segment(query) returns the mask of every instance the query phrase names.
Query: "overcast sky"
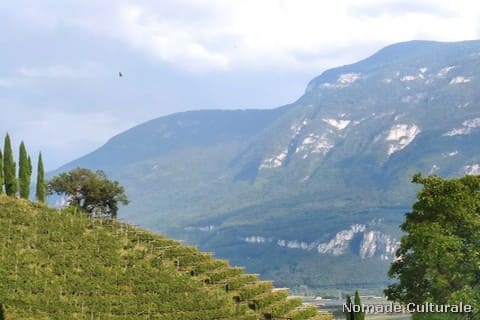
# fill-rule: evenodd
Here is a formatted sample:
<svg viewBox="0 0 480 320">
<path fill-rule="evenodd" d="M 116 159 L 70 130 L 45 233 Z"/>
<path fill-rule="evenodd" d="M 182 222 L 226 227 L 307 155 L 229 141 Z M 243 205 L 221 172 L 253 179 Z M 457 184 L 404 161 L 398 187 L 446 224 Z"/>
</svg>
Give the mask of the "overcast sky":
<svg viewBox="0 0 480 320">
<path fill-rule="evenodd" d="M 0 105 L 2 110 L 0 133 L 9 132 L 16 147 L 22 138 L 31 154 L 43 151 L 47 169 L 53 169 L 101 146 L 112 136 L 146 120 L 184 110 L 212 108 L 271 108 L 292 102 L 302 94 L 309 80 L 329 68 L 363 59 L 388 44 L 415 39 L 446 41 L 480 39 L 480 6 L 477 1 L 409 0 L 341 0 L 336 1 L 296 0 L 178 0 L 145 1 L 99 0 L 85 1 L 48 0 L 40 1 L 0 1 Z M 117 77 L 120 70 L 125 77 Z"/>
</svg>

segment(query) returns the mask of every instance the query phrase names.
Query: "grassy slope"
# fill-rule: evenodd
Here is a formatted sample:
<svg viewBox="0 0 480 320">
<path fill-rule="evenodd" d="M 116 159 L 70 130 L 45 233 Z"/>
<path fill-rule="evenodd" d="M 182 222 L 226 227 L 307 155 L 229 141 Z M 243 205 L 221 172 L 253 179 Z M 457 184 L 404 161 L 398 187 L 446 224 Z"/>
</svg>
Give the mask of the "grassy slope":
<svg viewBox="0 0 480 320">
<path fill-rule="evenodd" d="M 242 268 L 232 267 L 226 261 L 215 259 L 208 253 L 201 253 L 197 249 L 116 221 L 101 219 L 90 219 L 87 215 L 75 213 L 71 210 L 58 211 L 26 201 L 0 196 L 0 301 L 6 308 L 7 319 L 233 319 L 255 319 L 288 318 L 293 320 L 308 319 L 329 319 L 328 315 L 318 314 L 315 308 L 302 305 L 299 299 L 288 297 L 286 290 L 274 290 L 270 282 L 260 281 L 256 275 L 245 274 Z"/>
</svg>

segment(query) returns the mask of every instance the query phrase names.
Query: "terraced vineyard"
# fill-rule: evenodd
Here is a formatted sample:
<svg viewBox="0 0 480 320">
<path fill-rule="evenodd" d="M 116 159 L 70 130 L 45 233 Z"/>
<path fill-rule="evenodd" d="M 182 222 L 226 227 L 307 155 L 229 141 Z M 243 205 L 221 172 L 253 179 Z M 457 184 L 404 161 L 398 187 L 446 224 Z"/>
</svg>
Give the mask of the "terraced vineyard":
<svg viewBox="0 0 480 320">
<path fill-rule="evenodd" d="M 275 319 L 331 319 L 330 314 L 318 312 L 314 306 L 302 304 L 299 298 L 289 297 L 286 289 L 274 289 L 270 281 L 260 281 L 256 275 L 245 274 L 242 268 L 229 266 L 227 261 L 215 259 L 211 254 L 199 252 L 197 249 L 115 220 L 93 219 L 72 209 L 56 210 L 26 201 L 0 196 L 0 301 L 5 307 L 7 319 L 178 319 L 230 319 L 234 320 Z"/>
</svg>

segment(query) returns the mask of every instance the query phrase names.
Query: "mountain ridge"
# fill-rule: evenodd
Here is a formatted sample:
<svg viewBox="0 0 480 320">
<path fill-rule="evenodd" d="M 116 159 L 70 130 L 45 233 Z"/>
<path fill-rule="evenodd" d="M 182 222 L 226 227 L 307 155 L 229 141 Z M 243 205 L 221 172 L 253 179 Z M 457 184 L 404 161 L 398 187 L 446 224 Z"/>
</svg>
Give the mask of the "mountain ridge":
<svg viewBox="0 0 480 320">
<path fill-rule="evenodd" d="M 480 40 L 451 43 L 416 41 L 391 45 L 356 63 L 328 70 L 310 81 L 304 94 L 297 101 L 274 110 L 198 111 L 158 118 L 118 135 L 96 151 L 59 169 L 63 170 L 77 166 L 106 169 L 107 173 L 124 184 L 133 201 L 130 209 L 123 210 L 126 219 L 199 245 L 235 262 L 246 261 L 247 269 L 279 281 L 286 286 L 308 285 L 314 287 L 363 283 L 382 285 L 387 278 L 378 279 L 378 273 L 385 271 L 400 235 L 398 227 L 414 198 L 416 187 L 409 183 L 414 172 L 451 176 L 480 173 L 480 94 L 476 88 L 480 77 Z M 357 276 L 339 276 L 327 280 L 314 270 L 328 270 L 337 265 L 353 273 L 355 264 L 363 265 Z M 100 154 L 115 159 L 125 155 L 113 147 L 121 139 L 134 155 L 119 165 L 96 159 Z M 336 256 L 326 248 L 336 237 L 344 255 Z M 362 231 L 350 232 L 357 225 L 362 225 Z M 146 148 L 141 152 L 135 153 L 136 148 Z"/>
<path fill-rule="evenodd" d="M 379 50 L 370 56 L 364 59 L 354 63 L 329 69 L 324 72 L 320 75 L 314 78 L 308 83 L 307 88 L 313 84 L 320 81 L 328 82 L 329 81 L 335 80 L 335 76 L 338 76 L 338 72 L 349 73 L 352 71 L 372 71 L 367 69 L 370 69 L 372 62 L 375 68 L 380 69 L 386 66 L 391 65 L 399 61 L 408 60 L 409 55 L 418 55 L 419 51 L 422 53 L 431 54 L 431 50 L 437 50 L 446 48 L 453 51 L 450 55 L 457 55 L 460 47 L 462 47 L 466 50 L 478 47 L 478 43 L 480 40 L 470 40 L 455 42 L 446 42 L 423 40 L 411 40 L 413 41 L 402 42 L 389 45 Z"/>
</svg>

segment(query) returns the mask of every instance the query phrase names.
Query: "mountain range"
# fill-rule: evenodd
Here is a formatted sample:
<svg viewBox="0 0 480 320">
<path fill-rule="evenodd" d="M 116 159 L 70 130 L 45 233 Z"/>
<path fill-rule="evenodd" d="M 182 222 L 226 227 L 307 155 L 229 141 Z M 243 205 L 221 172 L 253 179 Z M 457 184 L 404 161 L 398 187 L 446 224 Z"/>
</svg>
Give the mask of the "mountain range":
<svg viewBox="0 0 480 320">
<path fill-rule="evenodd" d="M 196 245 L 236 264 L 245 265 L 248 271 L 274 280 L 277 286 L 321 288 L 338 287 L 380 287 L 387 283 L 386 270 L 394 256 L 401 236 L 398 226 L 415 200 L 416 186 L 410 183 L 413 173 L 435 174 L 447 177 L 480 173 L 480 41 L 446 43 L 426 41 L 412 41 L 388 46 L 362 61 L 328 70 L 309 82 L 304 94 L 294 103 L 268 110 L 203 110 L 178 113 L 148 121 L 111 138 L 107 143 L 95 151 L 63 166 L 51 174 L 79 166 L 105 170 L 109 176 L 123 183 L 132 202 L 120 211 L 120 217 L 152 230 L 161 232 Z"/>
</svg>

